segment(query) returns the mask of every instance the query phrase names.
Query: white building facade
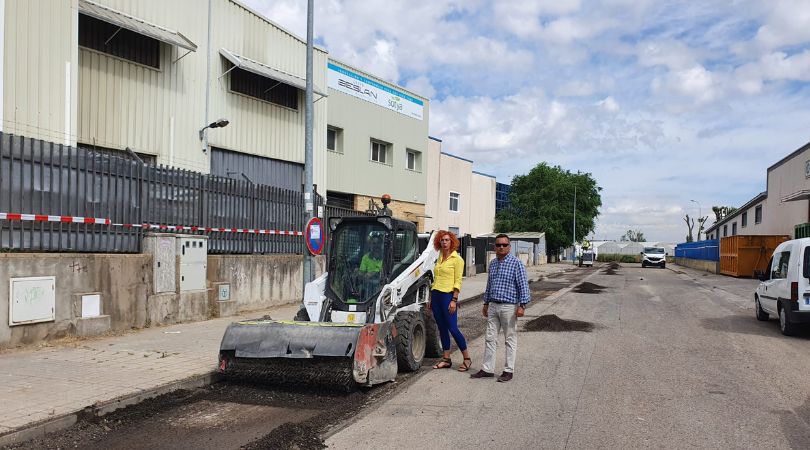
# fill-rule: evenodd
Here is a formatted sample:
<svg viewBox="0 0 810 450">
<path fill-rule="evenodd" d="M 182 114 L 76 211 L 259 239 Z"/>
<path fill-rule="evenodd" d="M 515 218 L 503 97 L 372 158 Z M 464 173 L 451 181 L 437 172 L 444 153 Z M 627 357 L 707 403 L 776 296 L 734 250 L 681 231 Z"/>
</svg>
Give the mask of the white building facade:
<svg viewBox="0 0 810 450">
<path fill-rule="evenodd" d="M 441 151 L 441 139 L 431 137 L 428 143 L 428 159 L 429 169 L 427 177 L 429 191 L 426 207 L 426 229 L 447 229 L 459 235 L 469 234 L 474 237 L 493 232 L 495 220 L 495 208 L 496 180 L 494 176 L 473 170 L 473 161 Z"/>
<path fill-rule="evenodd" d="M 327 204 L 355 210 L 367 210 L 371 201 L 380 206 L 380 197 L 384 194 L 391 195 L 393 202 L 389 205 L 395 217 L 415 223 L 419 231 L 424 231 L 425 205 L 427 194 L 427 156 L 429 100 L 417 94 L 340 61 L 330 59 L 327 67 L 329 97 L 327 137 L 325 142 L 328 172 Z"/>
<path fill-rule="evenodd" d="M 731 214 L 706 229 L 706 238 L 713 239 L 736 235 L 782 235 L 793 236 L 795 226 L 810 222 L 810 142 L 796 150 L 767 169 L 767 190 L 758 194 Z"/>
</svg>

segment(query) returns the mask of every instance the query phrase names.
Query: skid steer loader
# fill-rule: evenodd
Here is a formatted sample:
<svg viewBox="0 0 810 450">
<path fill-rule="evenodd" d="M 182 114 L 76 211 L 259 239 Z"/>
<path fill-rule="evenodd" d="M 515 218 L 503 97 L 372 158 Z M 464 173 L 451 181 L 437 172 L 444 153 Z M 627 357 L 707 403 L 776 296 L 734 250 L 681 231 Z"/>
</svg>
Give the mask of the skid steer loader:
<svg viewBox="0 0 810 450">
<path fill-rule="evenodd" d="M 219 371 L 227 377 L 246 378 L 269 383 L 315 385 L 349 390 L 358 385 L 368 386 L 393 380 L 398 371 L 418 371 L 424 357 L 441 356 L 441 346 L 435 321 L 425 306 L 429 299 L 434 267 L 438 254 L 432 244 L 432 234 L 421 252 L 415 224 L 391 218 L 387 209 L 380 216 L 333 218 L 329 223 L 330 233 L 327 272 L 305 286 L 303 303 L 294 320 L 259 319 L 236 322 L 229 325 L 222 339 L 219 357 Z"/>
</svg>

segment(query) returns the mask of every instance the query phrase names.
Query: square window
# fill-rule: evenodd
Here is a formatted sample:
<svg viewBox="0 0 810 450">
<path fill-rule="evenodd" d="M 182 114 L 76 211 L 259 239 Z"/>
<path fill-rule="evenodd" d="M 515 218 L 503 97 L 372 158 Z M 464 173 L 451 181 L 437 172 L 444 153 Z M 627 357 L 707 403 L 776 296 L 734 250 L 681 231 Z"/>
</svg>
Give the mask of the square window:
<svg viewBox="0 0 810 450">
<path fill-rule="evenodd" d="M 459 206 L 460 194 L 455 192 L 450 192 L 449 197 L 449 210 L 454 212 L 458 212 L 459 210 Z"/>
<path fill-rule="evenodd" d="M 763 216 L 762 209 L 762 205 L 758 205 L 755 209 L 755 224 L 758 224 L 762 222 L 762 214 Z"/>
<path fill-rule="evenodd" d="M 342 144 L 342 130 L 338 128 L 332 127 L 327 127 L 327 150 L 338 153 L 343 153 Z"/>
<path fill-rule="evenodd" d="M 390 150 L 390 144 L 385 143 L 380 141 L 372 140 L 371 143 L 371 153 L 370 160 L 377 162 L 384 164 L 388 164 L 390 160 L 388 153 Z"/>
<path fill-rule="evenodd" d="M 407 157 L 406 162 L 406 166 L 408 170 L 417 171 L 421 171 L 421 152 L 409 149 L 406 152 Z"/>
</svg>

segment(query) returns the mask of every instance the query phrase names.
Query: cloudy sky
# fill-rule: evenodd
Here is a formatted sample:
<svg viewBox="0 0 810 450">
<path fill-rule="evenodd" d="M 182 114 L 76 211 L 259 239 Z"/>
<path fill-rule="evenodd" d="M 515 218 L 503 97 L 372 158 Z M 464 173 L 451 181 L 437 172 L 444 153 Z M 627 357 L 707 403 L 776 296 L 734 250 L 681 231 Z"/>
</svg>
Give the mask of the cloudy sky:
<svg viewBox="0 0 810 450">
<path fill-rule="evenodd" d="M 643 231 L 648 240 L 682 242 L 687 232 L 683 214 L 698 215 L 698 201 L 705 216 L 713 205 L 740 206 L 765 188 L 766 168 L 810 140 L 810 2 L 806 0 L 713 0 L 691 1 L 647 0 L 434 0 L 428 1 L 316 0 L 315 39 L 337 58 L 430 98 L 430 134 L 443 140 L 443 150 L 475 161 L 474 170 L 489 173 L 506 183 L 543 161 L 574 171 L 590 172 L 603 189 L 603 205 L 595 234 L 596 239 L 616 239 L 630 228 Z M 248 5 L 299 36 L 306 36 L 306 0 L 246 0 Z"/>
</svg>

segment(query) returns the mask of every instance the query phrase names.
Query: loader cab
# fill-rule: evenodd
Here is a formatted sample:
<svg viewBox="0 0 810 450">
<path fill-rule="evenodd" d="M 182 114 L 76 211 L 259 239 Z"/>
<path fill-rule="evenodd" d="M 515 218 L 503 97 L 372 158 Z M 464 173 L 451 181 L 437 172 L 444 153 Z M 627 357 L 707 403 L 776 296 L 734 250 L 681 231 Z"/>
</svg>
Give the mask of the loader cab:
<svg viewBox="0 0 810 450">
<path fill-rule="evenodd" d="M 326 295 L 330 300 L 332 310 L 366 312 L 377 298 L 382 288 L 403 271 L 418 257 L 418 240 L 415 227 L 412 223 L 398 220 L 388 217 L 347 217 L 329 225 L 332 230 Z"/>
</svg>

